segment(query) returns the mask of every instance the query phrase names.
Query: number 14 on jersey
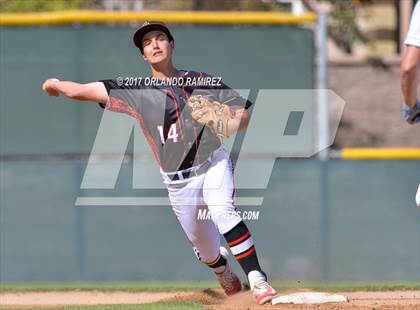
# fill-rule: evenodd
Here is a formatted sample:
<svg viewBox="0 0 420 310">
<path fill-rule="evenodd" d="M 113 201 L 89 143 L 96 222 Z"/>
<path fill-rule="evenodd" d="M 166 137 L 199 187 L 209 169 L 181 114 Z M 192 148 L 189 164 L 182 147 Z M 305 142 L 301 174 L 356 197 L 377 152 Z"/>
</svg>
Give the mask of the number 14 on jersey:
<svg viewBox="0 0 420 310">
<path fill-rule="evenodd" d="M 167 139 L 173 139 L 171 140 L 175 143 L 178 142 L 178 135 L 176 125 L 176 123 L 172 123 L 170 127 L 168 133 L 166 141 L 165 139 L 163 130 L 163 126 L 160 125 L 156 127 L 158 129 L 162 144 L 165 144 Z"/>
</svg>

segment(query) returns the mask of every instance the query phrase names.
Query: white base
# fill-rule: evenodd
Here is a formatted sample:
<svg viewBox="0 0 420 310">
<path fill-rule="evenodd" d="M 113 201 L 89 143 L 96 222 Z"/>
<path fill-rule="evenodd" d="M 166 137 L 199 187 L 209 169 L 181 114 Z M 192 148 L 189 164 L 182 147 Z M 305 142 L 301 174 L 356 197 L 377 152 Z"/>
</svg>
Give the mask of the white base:
<svg viewBox="0 0 420 310">
<path fill-rule="evenodd" d="M 297 293 L 286 295 L 278 296 L 271 300 L 273 305 L 281 303 L 296 304 L 318 304 L 332 302 L 348 302 L 348 297 L 341 295 L 324 293 L 320 292 L 303 292 L 301 293 Z"/>
</svg>

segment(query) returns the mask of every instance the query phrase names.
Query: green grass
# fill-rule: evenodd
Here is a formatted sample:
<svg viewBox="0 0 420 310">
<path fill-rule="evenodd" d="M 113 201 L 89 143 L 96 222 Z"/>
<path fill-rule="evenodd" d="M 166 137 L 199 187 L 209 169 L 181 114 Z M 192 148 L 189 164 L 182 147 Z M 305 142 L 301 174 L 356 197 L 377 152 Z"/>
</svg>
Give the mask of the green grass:
<svg viewBox="0 0 420 310">
<path fill-rule="evenodd" d="M 0 283 L 0 292 L 15 292 L 36 291 L 40 292 L 45 291 L 99 291 L 110 292 L 114 291 L 135 292 L 160 292 L 197 291 L 209 288 L 219 288 L 218 282 L 97 282 L 86 282 L 80 283 L 74 282 L 70 283 L 38 282 L 32 283 Z M 272 285 L 280 291 L 299 289 L 308 289 L 322 291 L 384 291 L 407 290 L 420 290 L 420 283 L 416 282 L 334 282 L 330 283 L 310 282 L 303 281 L 301 282 L 273 282 Z"/>
<path fill-rule="evenodd" d="M 119 282 L 91 283 L 49 283 L 0 283 L 0 293 L 13 292 L 24 292 L 63 291 L 99 291 L 110 292 L 114 291 L 135 292 L 157 292 L 194 291 L 203 290 L 209 288 L 220 288 L 216 282 Z M 273 286 L 280 291 L 306 289 L 318 291 L 334 292 L 345 291 L 349 292 L 354 291 L 384 291 L 407 290 L 420 290 L 420 283 L 416 282 L 355 282 L 327 283 L 305 282 L 273 282 Z M 197 302 L 181 301 L 175 301 L 171 302 L 159 302 L 146 304 L 132 305 L 113 305 L 52 307 L 44 308 L 47 310 L 156 310 L 175 310 L 179 309 L 188 310 L 203 310 L 208 308 Z M 0 307 L 0 309 L 23 310 L 30 309 L 27 307 Z"/>
<path fill-rule="evenodd" d="M 93 291 L 97 290 L 107 292 L 117 291 L 132 292 L 162 292 L 197 291 L 209 288 L 218 288 L 219 286 L 217 282 L 71 282 L 67 283 L 59 282 L 31 282 L 29 283 L 0 283 L 0 292 L 16 292 L 35 291 L 39 292 L 48 291 Z"/>
<path fill-rule="evenodd" d="M 112 305 L 90 306 L 75 306 L 57 307 L 39 308 L 37 309 L 54 310 L 176 310 L 180 309 L 185 310 L 200 310 L 209 309 L 198 303 L 194 302 L 160 302 L 156 303 L 137 305 Z M 28 307 L 1 307 L 0 305 L 0 309 L 21 310 L 28 310 Z"/>
</svg>

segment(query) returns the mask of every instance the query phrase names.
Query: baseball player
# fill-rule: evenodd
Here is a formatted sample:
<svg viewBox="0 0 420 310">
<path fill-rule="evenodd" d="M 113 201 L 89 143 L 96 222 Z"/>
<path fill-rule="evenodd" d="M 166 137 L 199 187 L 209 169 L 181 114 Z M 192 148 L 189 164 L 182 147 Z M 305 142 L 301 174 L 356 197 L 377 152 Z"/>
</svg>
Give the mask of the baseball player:
<svg viewBox="0 0 420 310">
<path fill-rule="evenodd" d="M 403 117 L 408 123 L 412 124 L 420 122 L 420 102 L 417 96 L 419 79 L 418 66 L 420 63 L 420 2 L 418 1 L 414 9 L 407 36 L 405 43 L 406 47 L 405 48 L 401 65 L 401 78 L 400 76 L 401 87 L 404 99 L 403 108 Z M 419 184 L 415 198 L 417 206 L 420 207 L 420 184 Z"/>
<path fill-rule="evenodd" d="M 139 124 L 159 165 L 163 180 L 166 185 L 172 208 L 198 259 L 214 272 L 226 295 L 233 295 L 241 290 L 241 284 L 237 275 L 231 270 L 227 258 L 227 251 L 220 247 L 220 235 L 223 235 L 231 251 L 247 276 L 253 294 L 258 304 L 264 304 L 271 301 L 277 294 L 267 281 L 266 275 L 260 266 L 252 237 L 247 227 L 238 214 L 234 202 L 233 165 L 228 153 L 223 147 L 222 140 L 237 131 L 245 130 L 249 119 L 248 109 L 252 103 L 224 84 L 199 87 L 194 83 L 178 85 L 167 85 L 163 83 L 147 86 L 145 81 L 128 85 L 124 81 L 113 79 L 84 84 L 48 78 L 43 85 L 43 89 L 51 96 L 61 95 L 77 100 L 97 102 L 106 110 L 125 113 L 135 118 Z M 207 74 L 188 70 L 179 70 L 174 67 L 172 57 L 175 46 L 174 39 L 169 29 L 163 22 L 146 22 L 134 33 L 133 41 L 144 59 L 150 65 L 152 76 L 158 82 L 176 79 L 195 81 L 200 79 L 215 80 Z M 197 215 L 205 209 L 212 214 L 229 214 L 229 216 L 206 219 L 199 219 Z"/>
</svg>

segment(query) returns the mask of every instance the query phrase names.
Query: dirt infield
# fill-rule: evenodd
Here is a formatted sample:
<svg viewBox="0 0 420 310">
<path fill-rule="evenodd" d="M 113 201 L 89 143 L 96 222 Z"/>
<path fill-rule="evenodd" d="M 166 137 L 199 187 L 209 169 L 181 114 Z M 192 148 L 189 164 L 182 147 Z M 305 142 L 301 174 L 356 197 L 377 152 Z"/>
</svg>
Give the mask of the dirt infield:
<svg viewBox="0 0 420 310">
<path fill-rule="evenodd" d="M 226 297 L 221 290 L 208 289 L 208 290 L 193 292 L 161 292 L 157 293 L 151 292 L 102 292 L 98 291 L 86 292 L 77 291 L 65 292 L 38 292 L 4 293 L 0 294 L 0 306 L 3 307 L 28 307 L 32 308 L 58 306 L 81 305 L 138 304 L 151 303 L 161 301 L 195 301 L 200 303 L 213 310 L 234 310 L 275 309 L 370 309 L 420 309 L 420 291 L 401 291 L 379 292 L 336 292 L 348 297 L 350 301 L 345 303 L 334 303 L 319 305 L 273 305 L 256 306 L 249 291 L 243 292 L 231 297 Z M 282 292 L 282 294 L 297 292 Z"/>
</svg>

